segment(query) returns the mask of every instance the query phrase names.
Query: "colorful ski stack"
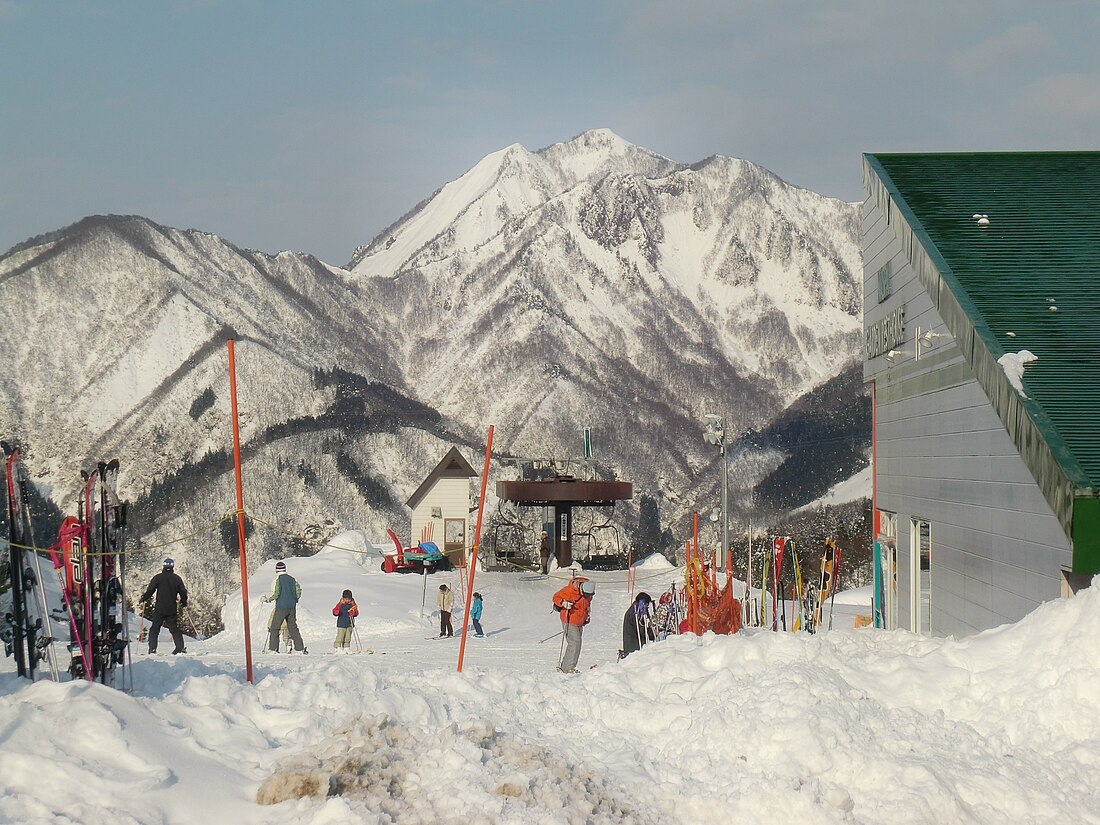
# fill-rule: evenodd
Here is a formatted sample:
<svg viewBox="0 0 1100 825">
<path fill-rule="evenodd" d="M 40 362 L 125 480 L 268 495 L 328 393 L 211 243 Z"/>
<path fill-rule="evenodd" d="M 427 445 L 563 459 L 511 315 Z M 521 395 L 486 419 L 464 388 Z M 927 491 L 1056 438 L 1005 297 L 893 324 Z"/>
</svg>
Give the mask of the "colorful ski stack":
<svg viewBox="0 0 1100 825">
<path fill-rule="evenodd" d="M 84 678 L 115 687 L 123 687 L 117 678 L 118 667 L 126 665 L 129 641 L 123 580 L 125 556 L 121 542 L 126 519 L 126 503 L 119 501 L 117 493 L 118 459 L 101 463 L 89 473 L 81 473 L 84 481 L 77 519 L 65 519 L 59 539 L 65 571 L 63 593 L 71 617 L 70 670 L 74 678 Z"/>
</svg>

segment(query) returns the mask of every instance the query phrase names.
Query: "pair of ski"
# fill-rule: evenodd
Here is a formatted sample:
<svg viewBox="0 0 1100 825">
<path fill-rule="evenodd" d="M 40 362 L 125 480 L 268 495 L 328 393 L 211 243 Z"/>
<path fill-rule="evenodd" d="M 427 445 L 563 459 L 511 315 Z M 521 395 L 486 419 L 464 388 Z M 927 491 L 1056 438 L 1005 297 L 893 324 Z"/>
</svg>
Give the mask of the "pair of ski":
<svg viewBox="0 0 1100 825">
<path fill-rule="evenodd" d="M 61 559 L 57 562 L 62 591 L 70 616 L 70 672 L 74 679 L 82 678 L 117 687 L 117 670 L 126 664 L 130 643 L 124 582 L 125 555 L 123 551 L 122 535 L 126 522 L 126 503 L 119 500 L 117 489 L 119 462 L 115 459 L 108 462 L 101 462 L 90 472 L 81 472 L 82 484 L 77 517 L 68 516 L 63 522 L 59 538 Z"/>
<path fill-rule="evenodd" d="M 771 631 L 779 631 L 781 622 L 783 631 L 787 631 L 787 619 L 785 591 L 789 585 L 793 590 L 794 612 L 792 618 L 792 630 L 797 631 L 803 626 L 802 618 L 804 611 L 802 578 L 798 555 L 792 538 L 779 536 L 773 538 L 771 551 L 764 550 L 762 566 L 759 626 L 766 626 L 769 603 L 770 602 Z M 784 562 L 786 558 L 790 560 L 787 567 L 791 572 L 791 578 L 784 579 Z M 771 587 L 770 600 L 768 591 L 769 583 Z"/>
<path fill-rule="evenodd" d="M 0 636 L 3 640 L 6 654 L 15 656 L 18 675 L 34 680 L 36 667 L 44 659 L 48 662 L 53 680 L 58 681 L 58 671 L 53 649 L 48 609 L 39 556 L 35 545 L 28 495 L 28 482 L 19 447 L 0 442 L 5 458 L 5 483 L 8 529 L 8 568 L 10 579 L 11 609 L 0 617 Z"/>
</svg>

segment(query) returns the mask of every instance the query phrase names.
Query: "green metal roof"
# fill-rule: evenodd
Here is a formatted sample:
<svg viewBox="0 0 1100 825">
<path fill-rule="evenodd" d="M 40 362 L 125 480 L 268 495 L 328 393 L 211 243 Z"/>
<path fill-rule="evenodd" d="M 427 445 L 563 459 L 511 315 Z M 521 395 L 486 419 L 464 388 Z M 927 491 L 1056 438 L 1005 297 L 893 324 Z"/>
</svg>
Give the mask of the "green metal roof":
<svg viewBox="0 0 1100 825">
<path fill-rule="evenodd" d="M 872 196 L 899 225 L 895 227 L 920 278 L 1054 508 L 1070 532 L 1073 498 L 1095 496 L 1100 488 L 1100 152 L 865 154 L 865 178 Z M 1038 357 L 1024 371 L 1025 399 L 1013 392 L 996 361 L 1003 354 L 1027 349 Z M 987 215 L 989 225 L 981 226 L 974 215 Z"/>
</svg>

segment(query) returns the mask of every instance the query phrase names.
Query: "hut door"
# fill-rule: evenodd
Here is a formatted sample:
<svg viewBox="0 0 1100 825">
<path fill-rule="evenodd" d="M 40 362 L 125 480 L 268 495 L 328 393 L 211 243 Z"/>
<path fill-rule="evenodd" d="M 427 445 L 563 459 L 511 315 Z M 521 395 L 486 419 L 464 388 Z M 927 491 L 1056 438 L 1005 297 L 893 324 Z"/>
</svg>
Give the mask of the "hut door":
<svg viewBox="0 0 1100 825">
<path fill-rule="evenodd" d="M 466 524 L 466 519 L 453 519 L 449 518 L 444 520 L 444 552 L 451 563 L 458 567 L 464 567 L 466 562 L 465 550 L 466 546 L 465 528 Z"/>
</svg>

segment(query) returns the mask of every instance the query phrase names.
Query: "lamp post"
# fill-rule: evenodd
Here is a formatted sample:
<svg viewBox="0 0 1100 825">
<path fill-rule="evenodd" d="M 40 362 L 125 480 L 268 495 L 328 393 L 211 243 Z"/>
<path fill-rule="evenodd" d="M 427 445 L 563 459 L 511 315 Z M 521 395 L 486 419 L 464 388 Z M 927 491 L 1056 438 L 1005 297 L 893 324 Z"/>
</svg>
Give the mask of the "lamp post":
<svg viewBox="0 0 1100 825">
<path fill-rule="evenodd" d="M 728 535 L 729 527 L 728 504 L 728 463 L 726 459 L 726 450 L 727 446 L 725 421 L 723 417 L 709 413 L 704 416 L 708 422 L 704 435 L 704 440 L 708 443 L 719 447 L 722 470 L 722 496 L 721 511 L 722 515 L 721 538 L 721 551 L 723 563 L 728 563 Z"/>
</svg>

